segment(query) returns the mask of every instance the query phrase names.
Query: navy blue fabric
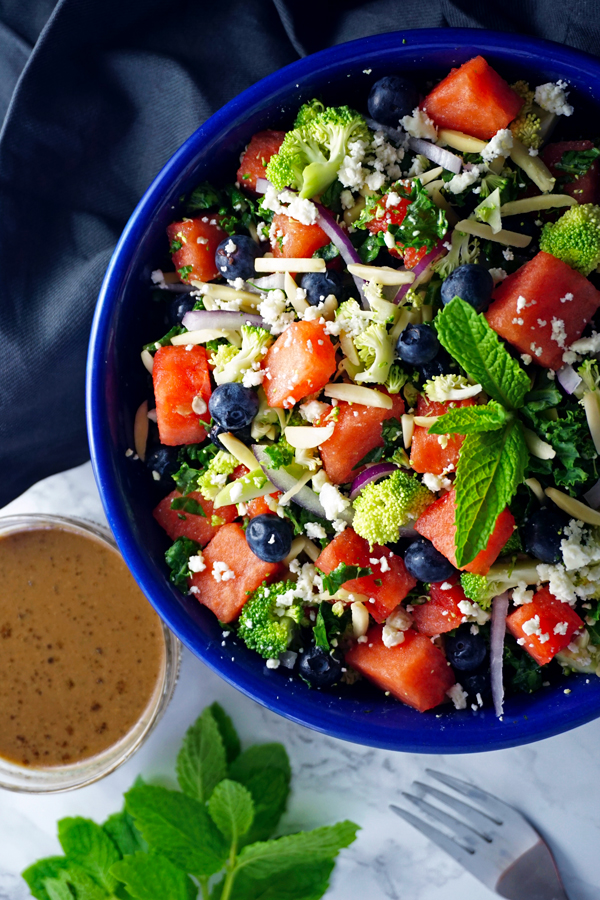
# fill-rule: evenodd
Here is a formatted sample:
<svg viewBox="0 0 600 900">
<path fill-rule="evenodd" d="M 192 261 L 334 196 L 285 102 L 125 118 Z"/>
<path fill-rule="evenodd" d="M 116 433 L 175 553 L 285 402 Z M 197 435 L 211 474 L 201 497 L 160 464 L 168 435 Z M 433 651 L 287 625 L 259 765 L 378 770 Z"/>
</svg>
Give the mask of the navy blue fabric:
<svg viewBox="0 0 600 900">
<path fill-rule="evenodd" d="M 198 125 L 226 101 L 267 74 L 310 52 L 362 36 L 405 28 L 462 26 L 526 32 L 598 53 L 600 29 L 595 0 L 506 0 L 501 4 L 475 4 L 466 0 L 332 0 L 221 0 L 213 5 L 190 0 L 39 0 L 0 0 L 0 507 L 40 478 L 83 462 L 88 456 L 84 417 L 84 377 L 87 340 L 97 292 L 113 246 L 144 189 L 173 152 Z"/>
</svg>

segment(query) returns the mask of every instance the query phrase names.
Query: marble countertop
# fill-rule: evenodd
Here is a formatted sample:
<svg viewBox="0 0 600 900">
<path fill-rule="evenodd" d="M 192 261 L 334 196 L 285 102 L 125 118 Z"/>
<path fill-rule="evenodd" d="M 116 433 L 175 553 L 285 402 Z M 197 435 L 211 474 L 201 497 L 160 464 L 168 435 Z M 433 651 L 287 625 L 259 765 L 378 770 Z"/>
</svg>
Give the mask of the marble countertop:
<svg viewBox="0 0 600 900">
<path fill-rule="evenodd" d="M 0 791 L 0 900 L 24 900 L 31 895 L 17 873 L 39 857 L 61 852 L 56 837 L 56 820 L 67 815 L 84 815 L 100 820 L 120 808 L 122 795 L 140 772 L 148 777 L 172 775 L 177 750 L 184 732 L 205 705 L 217 700 L 229 711 L 245 743 L 274 740 L 283 742 L 291 755 L 294 791 L 283 823 L 291 829 L 316 827 L 349 817 L 362 827 L 355 845 L 341 853 L 327 897 L 336 900 L 485 900 L 493 895 L 452 860 L 387 809 L 390 802 L 401 802 L 401 793 L 430 766 L 472 781 L 520 809 L 546 838 L 557 860 L 570 900 L 600 900 L 600 871 L 598 864 L 600 828 L 600 720 L 547 740 L 515 749 L 470 755 L 428 756 L 381 751 L 331 739 L 272 714 L 233 689 L 186 651 L 174 699 L 153 735 L 130 761 L 99 783 L 67 794 L 32 796 Z M 0 514 L 39 512 L 79 516 L 105 523 L 90 464 L 43 481 L 1 510 Z"/>
</svg>

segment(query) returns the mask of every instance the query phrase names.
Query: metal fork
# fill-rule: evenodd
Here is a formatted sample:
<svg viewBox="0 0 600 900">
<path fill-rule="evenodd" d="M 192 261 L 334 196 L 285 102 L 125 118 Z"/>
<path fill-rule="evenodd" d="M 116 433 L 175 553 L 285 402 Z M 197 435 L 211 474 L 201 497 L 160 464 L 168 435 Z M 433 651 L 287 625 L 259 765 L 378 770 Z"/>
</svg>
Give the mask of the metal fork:
<svg viewBox="0 0 600 900">
<path fill-rule="evenodd" d="M 444 833 L 406 810 L 394 805 L 390 808 L 444 850 L 490 889 L 510 900 L 568 900 L 554 861 L 549 849 L 541 837 L 519 812 L 494 796 L 462 780 L 427 768 L 430 776 L 477 804 L 476 808 L 430 785 L 420 782 L 413 782 L 414 794 L 403 792 L 404 796 L 421 811 L 441 824 L 450 834 Z M 454 811 L 460 818 L 451 815 L 425 799 L 428 796 Z"/>
</svg>

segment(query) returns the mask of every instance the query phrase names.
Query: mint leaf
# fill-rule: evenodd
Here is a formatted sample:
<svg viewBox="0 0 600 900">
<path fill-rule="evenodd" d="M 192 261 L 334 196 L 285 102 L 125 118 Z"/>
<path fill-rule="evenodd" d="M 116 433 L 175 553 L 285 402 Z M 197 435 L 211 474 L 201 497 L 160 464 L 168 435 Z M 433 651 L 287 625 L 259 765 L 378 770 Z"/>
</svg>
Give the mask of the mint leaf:
<svg viewBox="0 0 600 900">
<path fill-rule="evenodd" d="M 445 434 L 469 434 L 496 430 L 504 426 L 511 416 L 502 405 L 493 400 L 484 406 L 462 407 L 451 409 L 440 417 L 429 429 L 428 433 L 440 435 Z"/>
<path fill-rule="evenodd" d="M 461 567 L 472 561 L 477 554 L 487 546 L 488 540 L 494 529 L 498 516 L 510 502 L 523 478 L 528 458 L 528 452 L 520 423 L 513 419 L 501 430 L 467 435 L 462 447 L 455 485 L 456 489 L 456 531 L 455 538 L 457 567 Z"/>
<path fill-rule="evenodd" d="M 113 866 L 112 871 L 115 877 L 126 885 L 128 893 L 137 900 L 194 900 L 197 896 L 197 888 L 192 881 L 186 874 L 171 863 L 166 857 L 156 853 L 147 854 L 139 852 L 132 856 L 129 856 Z"/>
<path fill-rule="evenodd" d="M 146 785 L 132 788 L 125 796 L 127 811 L 135 818 L 135 824 L 151 848 L 163 854 L 177 867 L 197 877 L 214 875 L 223 867 L 229 851 L 220 833 L 210 818 L 204 805 L 185 794 L 155 786 Z"/>
<path fill-rule="evenodd" d="M 210 708 L 206 708 L 198 719 L 187 731 L 177 758 L 176 769 L 177 777 L 182 791 L 189 796 L 201 802 L 207 801 L 215 787 L 227 774 L 226 754 L 219 728 Z"/>
<path fill-rule="evenodd" d="M 49 900 L 73 900 L 73 894 L 67 882 L 61 878 L 56 879 L 46 879 L 45 886 Z"/>
<path fill-rule="evenodd" d="M 112 840 L 118 849 L 121 856 L 125 856 L 133 854 L 138 851 L 145 851 L 147 848 L 146 843 L 136 828 L 132 817 L 124 810 L 120 812 L 113 814 L 104 822 L 102 827 Z"/>
<path fill-rule="evenodd" d="M 284 747 L 277 743 L 267 743 L 252 746 L 240 755 L 229 768 L 228 777 L 242 784 L 249 790 L 254 802 L 254 821 L 242 843 L 249 843 L 267 839 L 273 834 L 286 807 L 290 788 L 291 772 L 288 755 Z"/>
<path fill-rule="evenodd" d="M 237 733 L 231 719 L 218 703 L 214 702 L 209 708 L 218 727 L 224 746 L 227 764 L 231 764 L 241 752 L 241 744 Z"/>
<path fill-rule="evenodd" d="M 111 866 L 121 857 L 115 845 L 103 828 L 91 820 L 80 817 L 62 819 L 58 823 L 58 836 L 60 844 L 69 860 L 79 864 L 83 870 L 109 894 L 113 893 L 117 883 L 115 879 L 110 873 Z"/>
<path fill-rule="evenodd" d="M 235 886 L 233 896 L 236 900 L 319 900 L 329 888 L 329 879 L 335 864 L 332 860 L 314 862 L 306 860 L 302 866 L 295 864 L 266 879 L 256 879 L 242 870 L 235 878 Z M 224 881 L 216 886 L 211 894 L 211 900 L 221 900 Z"/>
<path fill-rule="evenodd" d="M 317 616 L 313 633 L 316 646 L 321 647 L 327 651 L 331 649 L 332 644 L 332 640 L 345 631 L 350 621 L 351 615 L 350 611 L 346 608 L 340 617 L 334 614 L 331 602 L 324 601 L 319 604 Z"/>
<path fill-rule="evenodd" d="M 287 870 L 299 869 L 308 862 L 313 863 L 333 860 L 342 848 L 349 846 L 355 839 L 358 826 L 347 820 L 332 826 L 328 826 L 279 838 L 266 842 L 260 842 L 244 847 L 237 858 L 236 872 L 244 871 L 246 878 L 251 878 L 257 881 L 270 879 Z"/>
<path fill-rule="evenodd" d="M 206 517 L 206 514 L 201 504 L 191 497 L 183 496 L 172 498 L 170 506 L 171 509 L 176 510 L 180 510 L 187 513 Z"/>
<path fill-rule="evenodd" d="M 525 395 L 530 390 L 530 381 L 528 376 L 510 354 L 495 332 L 489 325 L 483 315 L 476 313 L 472 306 L 456 296 L 452 301 L 439 312 L 435 319 L 435 325 L 440 342 L 472 379 L 481 384 L 483 389 L 490 397 L 509 409 L 518 409 L 523 403 Z"/>
<path fill-rule="evenodd" d="M 73 900 L 74 895 L 79 900 L 114 900 L 114 894 L 99 886 L 93 878 L 76 863 L 68 861 L 68 867 L 59 873 L 58 877 L 54 879 L 46 879 L 45 886 L 50 900 Z M 114 882 L 117 886 L 116 879 Z"/>
<path fill-rule="evenodd" d="M 27 884 L 33 897 L 37 900 L 49 900 L 49 896 L 45 887 L 45 881 L 48 879 L 55 879 L 60 875 L 61 871 L 67 868 L 69 864 L 65 856 L 54 856 L 41 859 L 24 870 L 21 875 Z"/>
<path fill-rule="evenodd" d="M 210 798 L 208 804 L 209 814 L 227 841 L 236 846 L 240 836 L 246 834 L 252 824 L 254 816 L 254 806 L 252 796 L 248 790 L 242 784 L 225 778 L 217 785 Z"/>
<path fill-rule="evenodd" d="M 317 570 L 322 577 L 323 585 L 330 595 L 333 595 L 345 582 L 365 576 L 371 575 L 373 570 L 369 567 L 362 567 L 355 565 L 348 565 L 342 562 L 333 570 L 328 575 L 320 570 Z"/>
</svg>

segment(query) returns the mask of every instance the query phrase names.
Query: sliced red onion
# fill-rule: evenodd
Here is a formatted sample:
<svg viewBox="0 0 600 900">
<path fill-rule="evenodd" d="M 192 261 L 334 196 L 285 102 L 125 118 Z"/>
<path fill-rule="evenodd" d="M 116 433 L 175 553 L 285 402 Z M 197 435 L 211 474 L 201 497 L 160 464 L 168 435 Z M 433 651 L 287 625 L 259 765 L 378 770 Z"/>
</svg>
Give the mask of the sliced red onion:
<svg viewBox="0 0 600 900">
<path fill-rule="evenodd" d="M 506 619 L 508 612 L 509 598 L 508 591 L 492 599 L 490 650 L 490 670 L 492 697 L 496 714 L 500 718 L 503 714 L 503 703 L 504 697 L 503 674 L 504 641 L 506 630 Z"/>
<path fill-rule="evenodd" d="M 398 128 L 398 129 L 382 124 L 371 118 L 364 118 L 370 130 L 383 132 L 388 137 L 398 144 L 402 143 L 406 139 L 406 134 L 402 129 Z"/>
<path fill-rule="evenodd" d="M 342 258 L 346 265 L 355 264 L 361 264 L 361 260 L 356 250 L 352 244 L 346 231 L 336 222 L 335 218 L 329 210 L 317 202 L 318 216 L 317 223 L 327 235 L 339 251 Z M 362 304 L 365 309 L 369 308 L 363 289 L 364 283 L 364 279 L 358 277 L 353 275 L 353 279 L 359 292 Z"/>
<path fill-rule="evenodd" d="M 415 274 L 415 281 L 424 271 L 438 256 L 443 249 L 445 249 L 444 245 L 450 235 L 448 231 L 440 240 L 434 249 L 424 256 L 411 271 Z M 401 302 L 405 295 L 412 286 L 412 284 L 405 284 L 400 286 L 399 290 L 394 298 L 393 302 L 397 304 Z"/>
<path fill-rule="evenodd" d="M 263 446 L 254 444 L 251 448 L 261 467 L 273 485 L 283 493 L 287 493 L 297 484 L 297 480 L 284 469 L 274 469 L 269 467 L 270 460 Z M 315 491 L 305 485 L 292 498 L 294 502 L 316 516 L 327 519 L 327 515 Z M 339 514 L 338 518 L 350 524 L 354 516 L 354 510 L 350 507 Z"/>
<path fill-rule="evenodd" d="M 600 506 L 600 478 L 592 488 L 587 491 L 583 496 L 587 503 L 594 509 L 598 509 Z"/>
<path fill-rule="evenodd" d="M 256 182 L 255 192 L 259 194 L 265 194 L 268 188 L 272 186 L 270 181 L 268 179 L 259 177 Z"/>
<path fill-rule="evenodd" d="M 409 147 L 416 153 L 424 156 L 436 164 L 455 174 L 459 174 L 461 170 L 463 163 L 462 159 L 453 153 L 426 140 L 410 137 L 408 141 Z"/>
<path fill-rule="evenodd" d="M 565 391 L 569 394 L 573 394 L 582 382 L 582 379 L 573 367 L 567 364 L 557 371 L 557 379 Z"/>
<path fill-rule="evenodd" d="M 374 482 L 390 474 L 399 467 L 393 463 L 387 462 L 383 462 L 370 466 L 357 476 L 354 480 L 351 486 L 350 499 L 354 500 L 359 493 L 365 488 L 367 484 Z"/>
<path fill-rule="evenodd" d="M 183 326 L 189 331 L 194 331 L 206 328 L 217 329 L 236 329 L 245 324 L 270 330 L 270 328 L 259 315 L 227 310 L 192 310 L 185 314 L 182 321 Z"/>
</svg>

